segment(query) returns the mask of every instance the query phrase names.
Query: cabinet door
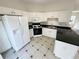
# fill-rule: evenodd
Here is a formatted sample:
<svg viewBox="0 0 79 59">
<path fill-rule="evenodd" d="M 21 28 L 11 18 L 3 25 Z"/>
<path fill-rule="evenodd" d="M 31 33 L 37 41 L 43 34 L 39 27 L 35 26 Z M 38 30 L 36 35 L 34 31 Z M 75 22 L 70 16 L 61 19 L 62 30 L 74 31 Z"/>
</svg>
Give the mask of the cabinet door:
<svg viewBox="0 0 79 59">
<path fill-rule="evenodd" d="M 0 38 L 0 53 L 1 53 L 11 48 L 11 45 L 8 39 L 8 37 L 4 27 L 2 21 L 0 21 L 0 35 L 1 33 Z"/>
<path fill-rule="evenodd" d="M 53 38 L 56 38 L 57 30 L 55 29 L 43 28 L 43 35 Z"/>
<path fill-rule="evenodd" d="M 57 41 L 55 41 L 54 52 L 57 57 L 60 57 L 60 59 L 74 59 L 75 56 L 79 47 L 77 46 L 76 46 L 66 43 L 59 41 L 55 40 Z"/>
<path fill-rule="evenodd" d="M 56 38 L 57 30 L 55 29 L 48 29 L 47 32 L 48 32 L 47 36 L 52 38 Z"/>
<path fill-rule="evenodd" d="M 43 30 L 42 35 L 47 36 L 48 32 L 47 33 L 47 28 L 43 28 L 42 30 L 42 32 Z"/>
<path fill-rule="evenodd" d="M 13 48 L 17 51 L 20 49 L 28 42 L 27 39 L 29 39 L 28 27 L 27 22 L 27 20 L 26 22 L 24 18 L 21 18 L 21 16 L 5 16 L 7 15 L 3 16 L 3 21 L 7 31 L 9 38 L 9 39 L 11 43 Z"/>
</svg>

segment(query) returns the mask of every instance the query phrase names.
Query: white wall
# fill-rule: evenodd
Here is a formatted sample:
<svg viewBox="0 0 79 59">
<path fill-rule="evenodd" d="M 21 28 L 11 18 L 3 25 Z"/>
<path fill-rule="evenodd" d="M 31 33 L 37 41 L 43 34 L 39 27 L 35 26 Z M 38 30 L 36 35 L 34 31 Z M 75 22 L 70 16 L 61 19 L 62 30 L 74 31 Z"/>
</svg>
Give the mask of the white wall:
<svg viewBox="0 0 79 59">
<path fill-rule="evenodd" d="M 74 22 L 74 24 L 71 24 L 72 28 L 72 30 L 74 30 L 79 36 L 79 12 L 75 12 L 77 13 L 72 13 L 73 16 L 76 16 L 76 18 Z"/>
<path fill-rule="evenodd" d="M 1 7 L 0 5 L 0 14 L 7 14 L 20 15 L 24 15 L 28 13 L 26 12 L 21 10 L 13 9 L 15 8 L 11 8 Z"/>
<path fill-rule="evenodd" d="M 75 23 L 73 27 L 74 29 L 79 30 L 79 13 L 75 13 L 76 19 L 75 18 Z"/>
</svg>

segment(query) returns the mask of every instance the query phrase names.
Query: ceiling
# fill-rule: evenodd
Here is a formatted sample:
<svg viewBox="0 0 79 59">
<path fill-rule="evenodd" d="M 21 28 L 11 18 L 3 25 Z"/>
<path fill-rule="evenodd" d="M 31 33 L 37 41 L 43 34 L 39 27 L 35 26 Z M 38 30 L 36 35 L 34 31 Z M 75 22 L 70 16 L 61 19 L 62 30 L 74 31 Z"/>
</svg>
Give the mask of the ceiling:
<svg viewBox="0 0 79 59">
<path fill-rule="evenodd" d="M 0 0 L 0 6 L 13 8 L 27 11 L 35 11 L 36 13 L 36 11 L 40 12 L 38 11 L 42 12 L 55 11 L 62 11 L 66 10 L 70 11 L 75 10 L 79 10 L 79 6 L 78 8 L 79 4 L 79 0 Z"/>
</svg>

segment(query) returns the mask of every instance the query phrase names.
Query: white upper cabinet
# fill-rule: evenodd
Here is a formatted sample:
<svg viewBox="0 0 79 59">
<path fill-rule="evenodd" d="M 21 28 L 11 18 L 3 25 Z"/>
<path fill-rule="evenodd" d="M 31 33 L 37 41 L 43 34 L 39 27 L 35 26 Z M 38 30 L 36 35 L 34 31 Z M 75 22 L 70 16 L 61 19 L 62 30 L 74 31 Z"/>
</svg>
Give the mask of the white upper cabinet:
<svg viewBox="0 0 79 59">
<path fill-rule="evenodd" d="M 70 18 L 72 14 L 72 12 L 68 11 L 58 11 L 56 12 L 48 12 L 44 15 L 48 18 L 58 18 L 59 22 L 69 22 Z"/>
<path fill-rule="evenodd" d="M 28 13 L 28 21 L 31 22 L 43 22 L 47 21 L 46 17 L 44 13 L 38 13 L 34 12 L 36 13 Z"/>
<path fill-rule="evenodd" d="M 5 16 L 7 15 L 3 16 L 3 22 L 6 28 L 10 42 L 11 42 L 13 48 L 17 51 L 23 47 L 23 46 L 29 42 L 26 41 L 30 41 L 29 36 L 28 26 L 28 22 L 26 18 L 27 17 L 19 16 Z"/>
<path fill-rule="evenodd" d="M 29 22 L 40 22 L 40 17 L 29 17 Z"/>
<path fill-rule="evenodd" d="M 72 14 L 71 12 L 59 12 L 58 16 L 59 20 L 59 22 L 69 22 L 70 19 Z"/>
<path fill-rule="evenodd" d="M 28 18 L 29 22 L 44 22 L 48 20 L 43 16 L 36 17 L 34 16 L 35 17 L 30 17 Z"/>
<path fill-rule="evenodd" d="M 2 21 L 0 21 L 0 35 L 1 33 L 0 38 L 0 53 L 4 52 L 11 48 L 11 45 L 8 39 L 8 37 L 4 27 Z"/>
<path fill-rule="evenodd" d="M 70 11 L 56 11 L 58 12 L 54 11 L 56 12 L 44 12 L 46 13 L 42 12 L 29 12 L 28 14 L 28 18 L 29 22 L 38 21 L 39 22 L 43 22 L 47 21 L 48 18 L 58 18 L 59 22 L 69 22 L 70 18 L 72 14 Z M 32 19 L 34 18 L 38 18 L 38 20 Z M 30 18 L 31 18 L 31 19 L 30 20 Z"/>
</svg>

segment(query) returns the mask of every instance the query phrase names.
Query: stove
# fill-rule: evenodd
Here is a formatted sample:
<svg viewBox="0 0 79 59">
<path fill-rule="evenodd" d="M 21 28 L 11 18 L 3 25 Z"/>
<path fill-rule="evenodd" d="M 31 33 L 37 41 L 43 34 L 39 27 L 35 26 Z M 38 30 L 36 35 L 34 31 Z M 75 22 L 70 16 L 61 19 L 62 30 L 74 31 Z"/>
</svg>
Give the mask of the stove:
<svg viewBox="0 0 79 59">
<path fill-rule="evenodd" d="M 33 34 L 34 36 L 38 36 L 42 35 L 42 25 L 41 27 L 40 23 L 32 23 L 33 29 Z"/>
</svg>

